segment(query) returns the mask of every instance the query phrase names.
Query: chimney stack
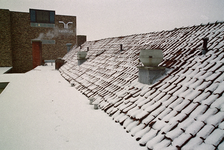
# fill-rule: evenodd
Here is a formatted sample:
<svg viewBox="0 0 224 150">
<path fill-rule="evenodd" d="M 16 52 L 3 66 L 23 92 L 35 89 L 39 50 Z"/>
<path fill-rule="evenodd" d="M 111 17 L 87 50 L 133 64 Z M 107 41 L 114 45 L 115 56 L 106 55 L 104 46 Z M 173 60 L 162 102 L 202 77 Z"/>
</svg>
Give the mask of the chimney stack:
<svg viewBox="0 0 224 150">
<path fill-rule="evenodd" d="M 86 42 L 86 35 L 77 35 L 77 43 L 76 41 L 77 47 L 78 47 L 82 45 L 82 44 Z"/>
</svg>

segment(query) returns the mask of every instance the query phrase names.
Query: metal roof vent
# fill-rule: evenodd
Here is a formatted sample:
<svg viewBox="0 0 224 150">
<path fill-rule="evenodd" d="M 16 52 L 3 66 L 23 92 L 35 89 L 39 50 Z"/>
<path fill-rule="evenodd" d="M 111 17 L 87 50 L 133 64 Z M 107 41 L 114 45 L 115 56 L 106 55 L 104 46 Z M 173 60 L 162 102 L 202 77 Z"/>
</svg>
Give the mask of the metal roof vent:
<svg viewBox="0 0 224 150">
<path fill-rule="evenodd" d="M 78 61 L 78 65 L 80 65 L 86 61 L 87 59 L 86 60 L 87 52 L 85 51 L 78 51 L 77 56 Z"/>
<path fill-rule="evenodd" d="M 162 62 L 163 58 L 163 56 L 162 49 L 147 49 L 145 50 L 141 50 L 139 56 L 140 60 L 144 66 L 138 66 L 139 72 L 139 76 L 138 81 L 141 83 L 145 84 L 149 84 L 149 85 L 154 83 L 158 81 L 164 74 L 165 76 L 166 71 L 164 67 L 158 67 L 158 65 Z"/>
<path fill-rule="evenodd" d="M 140 53 L 139 57 L 141 62 L 142 62 L 144 66 L 151 67 L 158 67 L 159 63 L 161 63 L 163 59 L 163 54 L 161 49 L 148 49 L 144 50 L 141 50 Z"/>
<path fill-rule="evenodd" d="M 71 51 L 70 50 L 71 45 L 72 47 L 72 43 L 68 43 L 66 44 L 67 48 L 67 52 Z"/>
<path fill-rule="evenodd" d="M 77 54 L 77 59 L 85 59 L 87 54 L 87 52 L 85 51 L 79 51 Z"/>
</svg>

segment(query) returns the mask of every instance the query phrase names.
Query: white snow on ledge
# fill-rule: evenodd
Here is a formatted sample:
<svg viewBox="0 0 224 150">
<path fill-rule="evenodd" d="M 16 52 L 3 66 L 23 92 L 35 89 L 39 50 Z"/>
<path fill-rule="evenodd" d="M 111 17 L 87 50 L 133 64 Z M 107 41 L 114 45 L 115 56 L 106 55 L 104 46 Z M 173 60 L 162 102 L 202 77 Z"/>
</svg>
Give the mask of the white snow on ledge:
<svg viewBox="0 0 224 150">
<path fill-rule="evenodd" d="M 120 125 L 114 123 L 108 115 L 99 110 L 94 110 L 93 105 L 89 105 L 89 101 L 85 96 L 81 94 L 65 80 L 61 77 L 58 71 L 54 70 L 54 66 L 40 66 L 24 74 L 0 74 L 0 82 L 6 81 L 11 82 L 2 93 L 0 96 L 0 145 L 1 150 L 50 150 L 116 150 L 130 150 L 147 149 L 144 147 L 140 147 L 136 141 L 122 129 Z"/>
<path fill-rule="evenodd" d="M 0 67 L 0 75 L 3 74 L 11 69 L 13 67 Z"/>
</svg>

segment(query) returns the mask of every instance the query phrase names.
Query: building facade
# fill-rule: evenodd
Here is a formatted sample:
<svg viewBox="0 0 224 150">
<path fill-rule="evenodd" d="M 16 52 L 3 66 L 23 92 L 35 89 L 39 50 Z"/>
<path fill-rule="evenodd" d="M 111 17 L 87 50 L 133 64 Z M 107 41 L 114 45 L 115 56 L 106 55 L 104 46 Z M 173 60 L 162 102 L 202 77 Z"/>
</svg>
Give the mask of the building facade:
<svg viewBox="0 0 224 150">
<path fill-rule="evenodd" d="M 54 60 L 59 57 L 63 57 L 67 52 L 66 44 L 71 42 L 72 46 L 76 45 L 77 38 L 76 33 L 76 16 L 55 15 L 55 11 L 47 10 L 30 9 L 29 13 L 21 12 L 16 12 L 5 9 L 0 9 L 0 67 L 12 67 L 11 72 L 20 73 L 26 72 L 34 68 L 33 63 L 34 56 L 35 52 L 32 46 L 33 41 L 39 41 L 41 44 L 41 50 L 39 54 L 41 58 L 42 64 L 46 60 Z"/>
</svg>

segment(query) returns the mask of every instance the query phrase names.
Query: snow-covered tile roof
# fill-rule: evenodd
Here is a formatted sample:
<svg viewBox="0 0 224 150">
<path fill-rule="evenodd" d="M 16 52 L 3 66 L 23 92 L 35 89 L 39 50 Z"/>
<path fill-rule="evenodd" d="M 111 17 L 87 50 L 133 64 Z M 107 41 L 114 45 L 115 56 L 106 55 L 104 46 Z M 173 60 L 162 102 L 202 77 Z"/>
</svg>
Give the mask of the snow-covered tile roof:
<svg viewBox="0 0 224 150">
<path fill-rule="evenodd" d="M 155 32 L 118 37 L 108 38 L 96 41 L 89 41 L 85 43 L 80 47 L 72 49 L 64 58 L 67 63 L 60 68 L 61 75 L 67 80 L 75 85 L 74 87 L 88 97 L 95 97 L 99 102 L 100 108 L 103 110 L 117 122 L 138 141 L 141 146 L 145 146 L 150 149 L 201 149 L 205 148 L 216 149 L 222 149 L 224 144 L 224 95 L 224 64 L 224 22 L 216 22 L 203 25 L 175 29 L 170 31 Z M 163 49 L 164 60 L 158 65 L 170 69 L 167 75 L 152 85 L 146 85 L 138 82 L 138 72 L 139 54 L 141 49 L 149 49 L 152 48 L 159 48 Z M 86 51 L 89 46 L 86 62 L 78 66 L 77 51 Z M 202 38 L 209 37 L 208 46 L 208 52 L 202 55 Z M 119 51 L 121 43 L 123 50 Z"/>
</svg>

